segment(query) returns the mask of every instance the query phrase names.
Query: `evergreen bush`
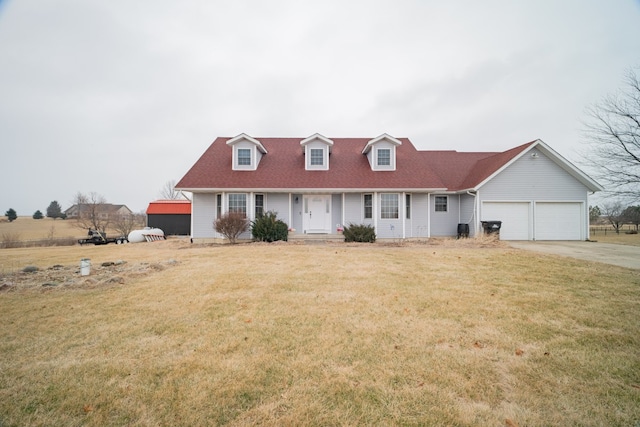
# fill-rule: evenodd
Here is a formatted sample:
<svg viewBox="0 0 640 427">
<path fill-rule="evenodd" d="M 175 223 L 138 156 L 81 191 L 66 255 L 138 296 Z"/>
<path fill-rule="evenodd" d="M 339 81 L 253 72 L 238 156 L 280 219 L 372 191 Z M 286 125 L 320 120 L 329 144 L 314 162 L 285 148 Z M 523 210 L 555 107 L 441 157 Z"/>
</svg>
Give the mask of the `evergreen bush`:
<svg viewBox="0 0 640 427">
<path fill-rule="evenodd" d="M 360 225 L 350 224 L 346 228 L 345 226 L 343 233 L 346 242 L 355 242 L 374 243 L 376 239 L 375 229 L 372 225 L 358 224 Z"/>
<path fill-rule="evenodd" d="M 277 213 L 272 211 L 268 211 L 252 222 L 252 226 L 251 229 L 254 240 L 259 241 L 271 242 L 276 241 L 288 241 L 288 227 L 286 223 L 281 220 L 277 219 Z"/>
</svg>

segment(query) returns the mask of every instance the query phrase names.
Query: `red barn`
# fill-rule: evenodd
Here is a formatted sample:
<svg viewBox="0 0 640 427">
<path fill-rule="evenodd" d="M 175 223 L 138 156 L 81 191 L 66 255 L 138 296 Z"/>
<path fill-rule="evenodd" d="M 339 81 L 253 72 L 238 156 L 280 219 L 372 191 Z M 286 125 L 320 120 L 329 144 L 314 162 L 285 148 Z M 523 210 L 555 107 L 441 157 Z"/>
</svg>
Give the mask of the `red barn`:
<svg viewBox="0 0 640 427">
<path fill-rule="evenodd" d="M 147 226 L 160 229 L 164 231 L 165 235 L 191 235 L 191 202 L 188 200 L 158 200 L 150 203 L 146 211 L 147 217 Z"/>
</svg>

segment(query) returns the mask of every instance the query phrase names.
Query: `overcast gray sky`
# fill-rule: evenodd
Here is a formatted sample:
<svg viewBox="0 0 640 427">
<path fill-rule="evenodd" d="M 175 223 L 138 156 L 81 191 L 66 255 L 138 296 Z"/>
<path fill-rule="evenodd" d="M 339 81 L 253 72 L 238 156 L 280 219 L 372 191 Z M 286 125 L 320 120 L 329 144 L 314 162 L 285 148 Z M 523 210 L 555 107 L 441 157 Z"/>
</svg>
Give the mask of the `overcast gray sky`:
<svg viewBox="0 0 640 427">
<path fill-rule="evenodd" d="M 385 132 L 397 137 L 409 137 L 419 149 L 454 149 L 460 151 L 502 151 L 538 138 L 572 161 L 577 162 L 586 107 L 620 88 L 626 70 L 640 66 L 640 0 L 546 0 L 538 1 L 332 0 L 208 1 L 0 0 L 0 210 L 15 209 L 19 215 L 31 215 L 38 209 L 44 212 L 53 199 L 68 209 L 77 192 L 102 194 L 111 203 L 124 203 L 135 211 L 145 210 L 168 180 L 179 180 L 217 136 L 283 136 L 306 137 L 318 132 L 328 137 L 374 137 Z"/>
</svg>

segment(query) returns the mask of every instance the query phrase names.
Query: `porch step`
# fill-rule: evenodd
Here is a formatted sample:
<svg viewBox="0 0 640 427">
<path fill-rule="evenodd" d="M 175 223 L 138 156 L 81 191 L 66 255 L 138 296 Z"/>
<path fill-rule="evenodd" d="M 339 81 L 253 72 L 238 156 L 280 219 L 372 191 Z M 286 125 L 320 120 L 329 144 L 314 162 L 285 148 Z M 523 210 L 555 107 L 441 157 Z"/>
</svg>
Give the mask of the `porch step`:
<svg viewBox="0 0 640 427">
<path fill-rule="evenodd" d="M 296 242 L 303 242 L 306 244 L 321 244 L 327 242 L 335 243 L 344 242 L 344 236 L 341 234 L 295 234 L 288 236 L 289 241 Z"/>
</svg>

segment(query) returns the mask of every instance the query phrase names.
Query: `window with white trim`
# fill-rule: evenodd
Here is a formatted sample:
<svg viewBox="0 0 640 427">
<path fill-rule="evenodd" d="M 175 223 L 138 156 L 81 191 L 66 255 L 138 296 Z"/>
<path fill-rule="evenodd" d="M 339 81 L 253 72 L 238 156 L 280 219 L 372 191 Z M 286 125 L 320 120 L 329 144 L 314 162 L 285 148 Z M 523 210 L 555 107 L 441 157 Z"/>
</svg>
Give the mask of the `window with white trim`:
<svg viewBox="0 0 640 427">
<path fill-rule="evenodd" d="M 237 151 L 237 159 L 238 165 L 251 165 L 251 149 L 245 148 L 238 148 Z"/>
<path fill-rule="evenodd" d="M 411 194 L 406 194 L 405 197 L 405 211 L 406 219 L 411 219 Z"/>
<path fill-rule="evenodd" d="M 373 195 L 371 194 L 364 194 L 363 198 L 364 204 L 363 202 L 364 210 L 364 219 L 372 219 L 373 215 Z"/>
<path fill-rule="evenodd" d="M 448 210 L 448 196 L 435 196 L 435 212 L 447 212 Z"/>
<path fill-rule="evenodd" d="M 381 148 L 377 150 L 377 165 L 380 166 L 390 166 L 391 164 L 391 149 L 387 148 Z"/>
<path fill-rule="evenodd" d="M 315 166 L 322 166 L 324 163 L 324 150 L 320 148 L 321 149 L 315 148 L 311 148 L 310 151 L 310 165 Z"/>
<path fill-rule="evenodd" d="M 247 195 L 243 193 L 238 193 L 234 194 L 228 194 L 228 212 L 242 212 L 246 217 L 247 211 Z"/>
<path fill-rule="evenodd" d="M 381 219 L 398 219 L 398 210 L 399 206 L 398 201 L 398 194 L 381 194 Z"/>
<path fill-rule="evenodd" d="M 217 194 L 216 197 L 216 218 L 220 218 L 222 215 L 222 194 Z"/>
<path fill-rule="evenodd" d="M 255 218 L 259 218 L 263 216 L 264 212 L 264 195 L 262 194 L 256 194 L 255 197 L 255 202 L 254 206 Z"/>
</svg>

